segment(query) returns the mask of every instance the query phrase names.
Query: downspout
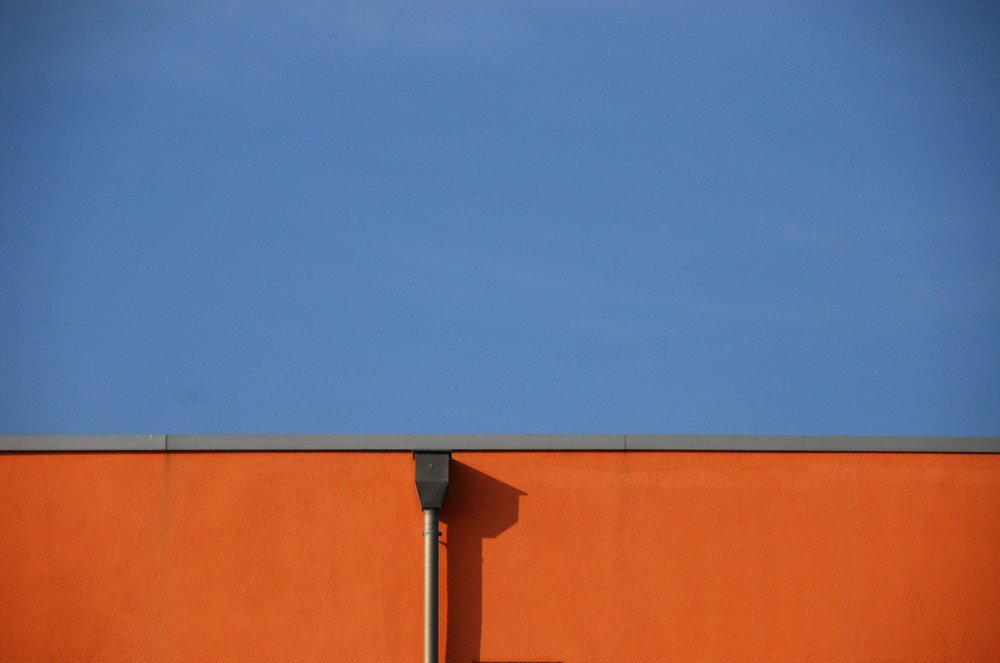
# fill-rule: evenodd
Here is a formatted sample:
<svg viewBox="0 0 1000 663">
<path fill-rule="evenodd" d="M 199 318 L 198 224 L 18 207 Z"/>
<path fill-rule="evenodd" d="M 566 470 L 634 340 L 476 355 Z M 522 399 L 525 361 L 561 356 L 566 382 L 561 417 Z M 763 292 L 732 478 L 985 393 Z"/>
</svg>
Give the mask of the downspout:
<svg viewBox="0 0 1000 663">
<path fill-rule="evenodd" d="M 416 489 L 424 517 L 423 535 L 424 559 L 423 629 L 423 663 L 438 663 L 438 552 L 440 532 L 439 527 L 439 511 L 447 494 L 450 457 L 449 452 L 414 452 Z"/>
</svg>

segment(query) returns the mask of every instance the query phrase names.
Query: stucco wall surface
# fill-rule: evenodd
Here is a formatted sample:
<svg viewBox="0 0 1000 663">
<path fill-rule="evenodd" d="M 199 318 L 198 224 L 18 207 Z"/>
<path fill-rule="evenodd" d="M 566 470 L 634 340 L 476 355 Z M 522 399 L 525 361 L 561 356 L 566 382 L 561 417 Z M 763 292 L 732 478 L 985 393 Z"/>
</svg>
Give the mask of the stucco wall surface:
<svg viewBox="0 0 1000 663">
<path fill-rule="evenodd" d="M 561 662 L 646 660 L 735 661 L 997 661 L 1000 635 L 1000 455 L 663 452 L 469 452 L 454 454 L 448 498 L 442 512 L 441 617 L 442 660 L 451 663 L 516 661 Z M 420 661 L 422 522 L 413 484 L 413 461 L 407 452 L 0 454 L 0 661 Z"/>
</svg>

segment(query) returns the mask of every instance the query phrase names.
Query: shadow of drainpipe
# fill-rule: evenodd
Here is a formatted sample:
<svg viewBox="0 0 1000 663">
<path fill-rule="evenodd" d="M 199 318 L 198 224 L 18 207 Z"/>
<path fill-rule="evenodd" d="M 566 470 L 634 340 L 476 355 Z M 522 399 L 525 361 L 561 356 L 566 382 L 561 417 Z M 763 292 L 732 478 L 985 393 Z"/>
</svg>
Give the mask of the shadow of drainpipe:
<svg viewBox="0 0 1000 663">
<path fill-rule="evenodd" d="M 473 663 L 479 661 L 481 656 L 483 592 L 483 539 L 495 538 L 515 524 L 518 519 L 518 500 L 526 493 L 453 459 L 450 468 L 449 499 L 440 512 L 440 520 L 448 525 L 445 546 L 447 558 L 447 575 L 446 579 L 447 611 L 445 663 Z"/>
</svg>

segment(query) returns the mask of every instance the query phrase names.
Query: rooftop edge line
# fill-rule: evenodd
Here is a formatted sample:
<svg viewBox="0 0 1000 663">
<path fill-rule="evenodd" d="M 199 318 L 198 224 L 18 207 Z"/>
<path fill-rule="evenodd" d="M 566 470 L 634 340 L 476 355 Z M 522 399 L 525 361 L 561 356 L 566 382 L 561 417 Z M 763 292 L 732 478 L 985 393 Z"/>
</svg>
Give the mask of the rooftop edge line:
<svg viewBox="0 0 1000 663">
<path fill-rule="evenodd" d="M 747 435 L 578 435 L 403 434 L 399 435 L 0 435 L 0 452 L 91 452 L 298 451 L 673 451 L 845 452 L 948 453 L 1000 453 L 1000 437 Z"/>
</svg>

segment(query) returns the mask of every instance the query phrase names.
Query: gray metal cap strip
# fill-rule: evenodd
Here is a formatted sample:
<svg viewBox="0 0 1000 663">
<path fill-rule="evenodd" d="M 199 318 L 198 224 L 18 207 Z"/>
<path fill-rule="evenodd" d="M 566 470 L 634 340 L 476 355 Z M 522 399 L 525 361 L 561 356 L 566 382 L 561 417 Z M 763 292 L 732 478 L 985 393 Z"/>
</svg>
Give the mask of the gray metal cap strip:
<svg viewBox="0 0 1000 663">
<path fill-rule="evenodd" d="M 167 450 L 167 435 L 0 435 L 0 451 L 11 452 L 57 452 L 110 451 L 157 451 L 162 452 Z"/>
<path fill-rule="evenodd" d="M 198 451 L 560 451 L 727 451 L 973 453 L 1000 453 L 1000 437 L 805 436 L 673 435 L 55 435 L 0 435 L 0 452 L 168 451 L 173 452 Z"/>
<path fill-rule="evenodd" d="M 291 451 L 326 450 L 365 451 L 387 451 L 516 450 L 625 450 L 625 435 L 429 435 L 411 434 L 407 435 L 275 435 L 167 435 L 167 447 L 169 451 L 195 451 L 212 450 L 245 451 L 282 450 Z"/>
<path fill-rule="evenodd" d="M 868 452 L 951 453 L 1000 453 L 1000 437 L 918 437 L 886 436 L 775 436 L 701 435 L 688 436 L 678 435 L 626 435 L 626 446 L 627 450 L 749 451 L 808 452 Z"/>
</svg>

